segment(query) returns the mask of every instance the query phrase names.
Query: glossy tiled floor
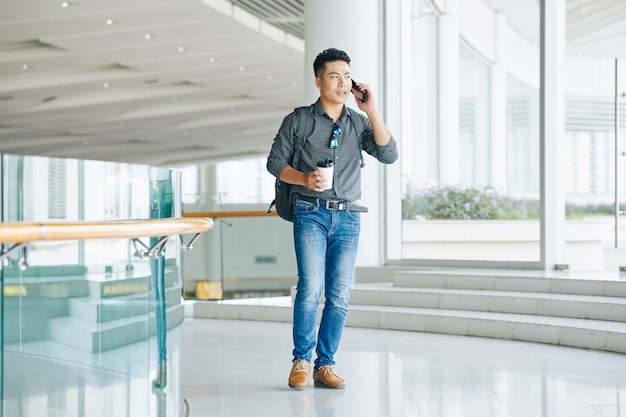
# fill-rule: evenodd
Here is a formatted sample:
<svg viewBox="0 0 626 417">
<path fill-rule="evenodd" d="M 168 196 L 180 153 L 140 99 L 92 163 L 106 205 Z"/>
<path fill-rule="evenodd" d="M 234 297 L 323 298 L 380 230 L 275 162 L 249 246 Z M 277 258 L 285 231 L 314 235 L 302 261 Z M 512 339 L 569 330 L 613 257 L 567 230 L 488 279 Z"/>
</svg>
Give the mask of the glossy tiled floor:
<svg viewBox="0 0 626 417">
<path fill-rule="evenodd" d="M 172 391 L 183 390 L 190 408 L 190 417 L 480 417 L 626 417 L 626 355 L 520 342 L 433 334 L 352 328 L 346 328 L 337 358 L 337 371 L 349 384 L 345 390 L 327 390 L 312 387 L 305 391 L 293 391 L 286 387 L 291 355 L 291 324 L 285 323 L 193 319 L 189 307 L 186 321 L 172 332 L 169 340 L 170 366 L 184 366 L 182 375 L 172 371 L 165 397 L 144 391 L 146 367 L 154 362 L 143 344 L 133 345 L 99 356 L 97 364 L 120 372 L 68 364 L 64 360 L 41 363 L 34 345 L 27 352 L 36 356 L 24 358 L 12 352 L 5 355 L 5 417 L 106 417 L 133 416 L 179 417 L 184 407 Z M 67 358 L 76 354 L 72 349 L 49 344 L 39 348 L 54 349 L 58 357 Z"/>
<path fill-rule="evenodd" d="M 520 342 L 432 334 L 351 328 L 346 328 L 336 361 L 338 373 L 348 382 L 346 390 L 309 389 L 305 391 L 292 391 L 287 385 L 291 351 L 290 324 L 188 318 L 183 325 L 184 389 L 190 408 L 190 417 L 228 416 L 245 417 L 461 417 L 611 417 L 626 416 L 626 355 Z"/>
</svg>

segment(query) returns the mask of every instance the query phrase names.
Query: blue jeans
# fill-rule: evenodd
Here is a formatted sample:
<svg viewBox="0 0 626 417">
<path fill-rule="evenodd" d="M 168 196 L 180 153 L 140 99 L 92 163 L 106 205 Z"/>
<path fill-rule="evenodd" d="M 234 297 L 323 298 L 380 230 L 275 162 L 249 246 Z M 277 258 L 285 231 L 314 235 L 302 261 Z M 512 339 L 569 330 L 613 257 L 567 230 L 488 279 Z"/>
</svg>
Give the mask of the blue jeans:
<svg viewBox="0 0 626 417">
<path fill-rule="evenodd" d="M 296 201 L 294 207 L 294 239 L 296 256 L 298 267 L 298 280 L 293 315 L 293 339 L 294 343 L 293 360 L 306 360 L 311 362 L 313 348 L 316 349 L 315 370 L 324 365 L 334 365 L 334 355 L 338 348 L 348 311 L 348 304 L 357 252 L 360 229 L 360 213 L 347 211 L 332 211 L 305 201 Z M 323 290 L 325 294 L 325 301 L 316 342 L 316 327 L 319 302 Z"/>
</svg>

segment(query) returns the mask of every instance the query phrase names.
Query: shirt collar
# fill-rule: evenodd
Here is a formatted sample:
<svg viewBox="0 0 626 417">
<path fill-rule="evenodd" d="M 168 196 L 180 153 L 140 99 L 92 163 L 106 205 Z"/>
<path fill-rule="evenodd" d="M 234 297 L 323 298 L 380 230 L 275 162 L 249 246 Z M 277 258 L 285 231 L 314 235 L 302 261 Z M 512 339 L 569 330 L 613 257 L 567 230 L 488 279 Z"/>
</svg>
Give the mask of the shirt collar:
<svg viewBox="0 0 626 417">
<path fill-rule="evenodd" d="M 321 103 L 321 99 L 319 97 L 313 105 L 313 111 L 314 115 L 318 116 L 319 115 L 325 115 L 329 117 L 325 111 Z M 344 104 L 342 112 L 340 119 L 344 117 L 347 113 L 349 118 L 351 115 L 346 109 L 346 105 Z"/>
</svg>

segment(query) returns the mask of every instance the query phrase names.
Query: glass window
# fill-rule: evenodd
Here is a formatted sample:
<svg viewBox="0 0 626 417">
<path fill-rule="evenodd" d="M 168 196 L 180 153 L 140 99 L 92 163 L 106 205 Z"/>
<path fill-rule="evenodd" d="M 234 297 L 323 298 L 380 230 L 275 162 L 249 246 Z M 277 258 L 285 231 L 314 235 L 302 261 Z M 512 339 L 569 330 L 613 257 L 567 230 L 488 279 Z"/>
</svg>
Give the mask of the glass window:
<svg viewBox="0 0 626 417">
<path fill-rule="evenodd" d="M 539 214 L 539 84 L 538 5 L 534 0 L 520 1 L 518 6 L 530 12 L 519 20 L 500 3 L 469 0 L 453 4 L 426 0 L 414 0 L 410 17 L 402 17 L 410 30 L 404 30 L 403 49 L 411 52 L 410 64 L 403 67 L 404 79 L 413 80 L 403 109 L 402 152 L 403 203 L 402 208 L 402 258 L 416 260 L 511 262 L 536 262 L 540 261 Z"/>
<path fill-rule="evenodd" d="M 248 204 L 265 203 L 269 204 L 274 198 L 274 177 L 266 171 L 266 157 L 249 159 L 221 162 L 216 165 L 217 187 L 217 193 L 220 194 L 222 204 Z"/>
<path fill-rule="evenodd" d="M 579 259 L 578 264 L 582 269 L 617 271 L 626 264 L 626 228 L 624 224 L 624 215 L 626 208 L 626 161 L 624 156 L 626 148 L 626 102 L 622 96 L 626 78 L 626 63 L 623 59 L 615 58 L 622 50 L 613 49 L 614 57 L 604 41 L 589 43 L 579 39 L 576 43 L 576 54 L 566 55 L 565 100 L 565 130 L 563 167 L 567 221 L 565 231 L 578 244 L 566 246 L 566 258 Z M 616 127 L 619 131 L 616 140 Z"/>
</svg>

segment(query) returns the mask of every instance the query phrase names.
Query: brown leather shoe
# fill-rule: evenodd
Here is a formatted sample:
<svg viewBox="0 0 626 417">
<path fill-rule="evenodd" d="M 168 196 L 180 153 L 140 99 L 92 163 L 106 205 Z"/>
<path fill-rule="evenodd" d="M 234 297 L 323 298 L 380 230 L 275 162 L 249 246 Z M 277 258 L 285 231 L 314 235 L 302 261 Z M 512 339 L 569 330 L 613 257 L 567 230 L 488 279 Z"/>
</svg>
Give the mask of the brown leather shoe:
<svg viewBox="0 0 626 417">
<path fill-rule="evenodd" d="M 345 388 L 345 384 L 344 380 L 335 373 L 334 368 L 330 365 L 324 365 L 314 372 L 313 377 L 315 386 L 319 387 L 335 389 L 341 389 Z"/>
<path fill-rule="evenodd" d="M 290 388 L 301 390 L 307 388 L 309 383 L 309 376 L 311 369 L 311 365 L 308 361 L 304 360 L 297 360 L 293 362 L 291 371 L 289 377 L 288 383 Z"/>
</svg>

